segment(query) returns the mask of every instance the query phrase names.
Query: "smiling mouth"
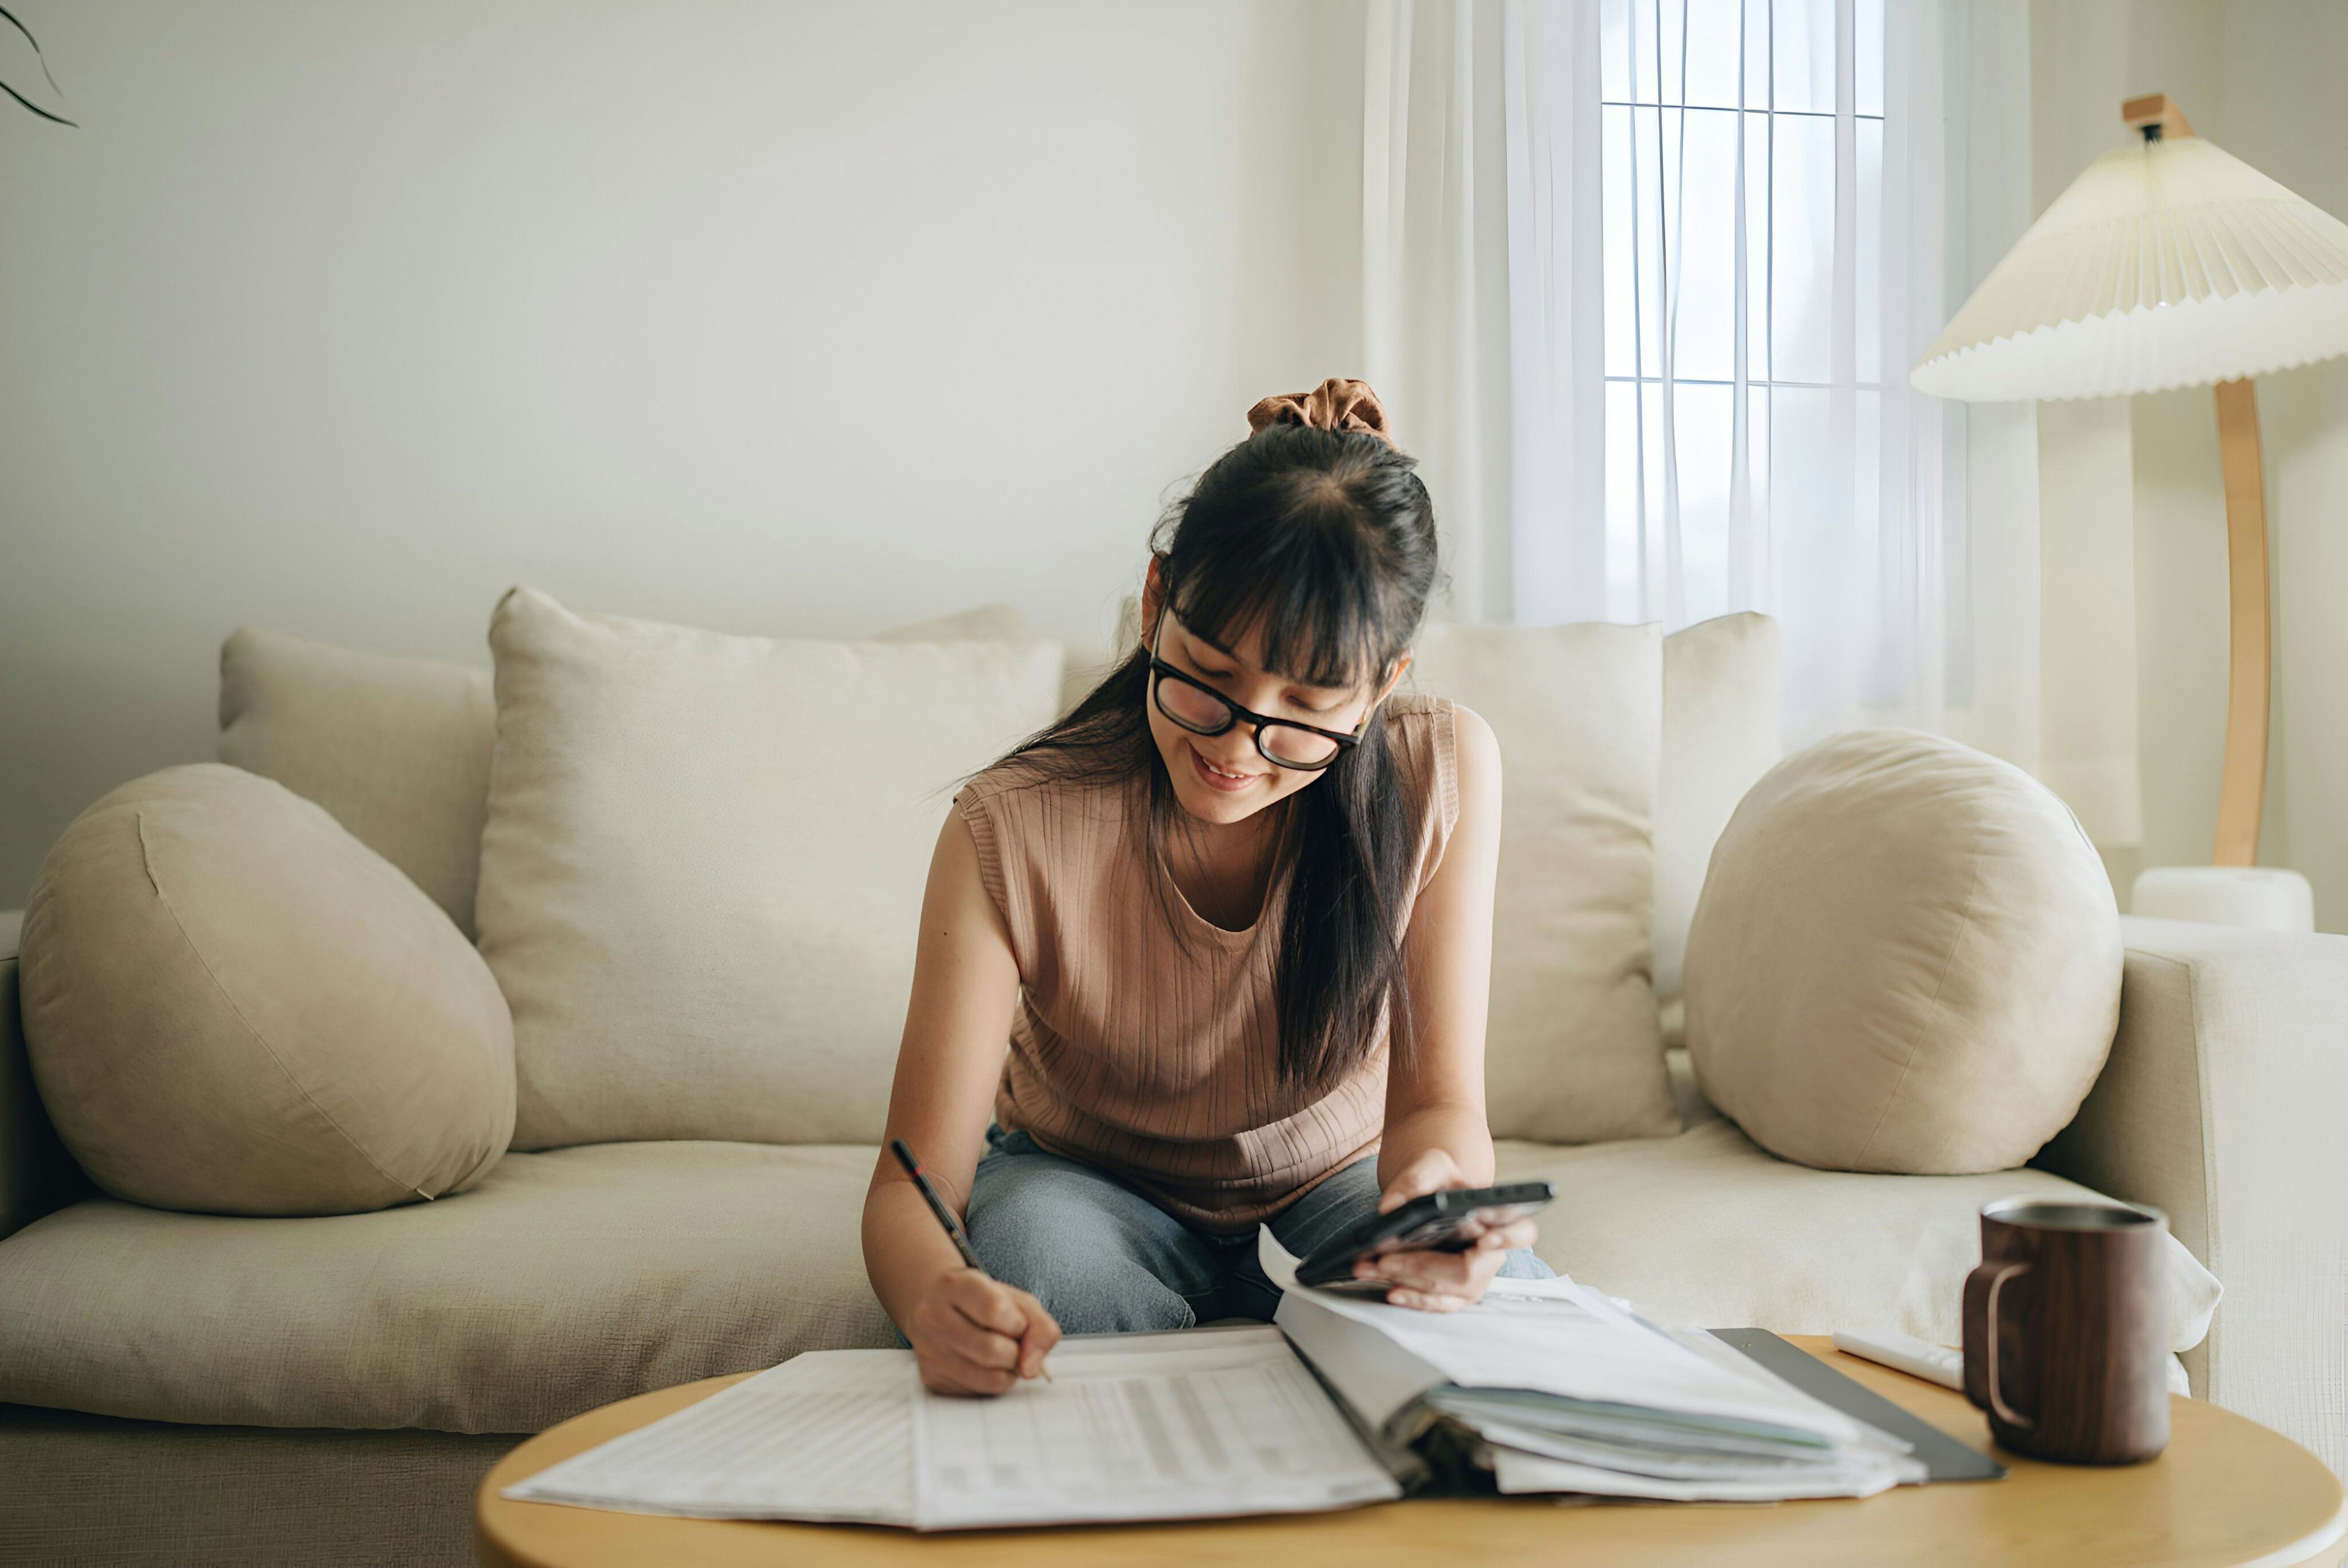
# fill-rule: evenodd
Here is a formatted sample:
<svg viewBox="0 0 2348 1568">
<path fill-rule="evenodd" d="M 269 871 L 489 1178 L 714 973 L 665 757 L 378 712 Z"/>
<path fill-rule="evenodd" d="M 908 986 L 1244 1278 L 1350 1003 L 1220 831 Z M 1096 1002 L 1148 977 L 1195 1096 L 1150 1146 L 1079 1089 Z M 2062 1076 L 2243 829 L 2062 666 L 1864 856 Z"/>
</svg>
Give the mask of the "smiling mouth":
<svg viewBox="0 0 2348 1568">
<path fill-rule="evenodd" d="M 1207 762 L 1194 746 L 1189 748 L 1195 764 L 1209 782 L 1225 788 L 1234 788 L 1251 783 L 1258 774 L 1236 774 L 1226 772 Z"/>
</svg>

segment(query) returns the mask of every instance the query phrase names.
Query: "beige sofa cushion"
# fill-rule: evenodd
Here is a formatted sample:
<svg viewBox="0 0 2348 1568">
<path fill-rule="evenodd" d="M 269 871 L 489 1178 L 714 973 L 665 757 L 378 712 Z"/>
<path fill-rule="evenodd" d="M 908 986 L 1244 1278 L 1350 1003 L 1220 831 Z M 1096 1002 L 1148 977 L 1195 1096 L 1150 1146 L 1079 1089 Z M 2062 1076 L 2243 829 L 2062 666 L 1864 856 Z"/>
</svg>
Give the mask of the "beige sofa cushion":
<svg viewBox="0 0 2348 1568">
<path fill-rule="evenodd" d="M 239 1220 L 157 1213 L 101 1199 L 77 1204 L 0 1244 L 0 1400 L 178 1421 L 339 1428 L 426 1427 L 465 1431 L 529 1431 L 621 1397 L 719 1373 L 766 1367 L 804 1349 L 890 1345 L 891 1330 L 864 1280 L 858 1239 L 860 1204 L 875 1152 L 860 1147 L 636 1143 L 509 1155 L 473 1193 L 433 1205 L 333 1220 Z M 1783 1163 L 1715 1120 L 1677 1137 L 1570 1148 L 1502 1143 L 1503 1174 L 1550 1176 L 1570 1196 L 1543 1215 L 1540 1252 L 1552 1265 L 1673 1323 L 1808 1332 L 1877 1326 L 1953 1344 L 1961 1280 L 1978 1257 L 1975 1213 L 1982 1203 L 2008 1194 L 2081 1196 L 2086 1190 L 2033 1170 L 1952 1179 L 1826 1173 Z M 2173 1343 L 2189 1345 L 2206 1327 L 2217 1287 L 2188 1254 L 2171 1251 Z"/>
<path fill-rule="evenodd" d="M 1650 961 L 1655 880 L 1653 825 L 1663 692 L 1660 641 L 1655 627 L 1593 624 L 1537 629 L 1428 626 L 1417 641 L 1412 679 L 1418 690 L 1454 698 L 1487 719 L 1498 739 L 1506 774 L 1486 1062 L 1488 1112 L 1495 1135 L 1569 1143 L 1666 1134 L 1678 1130 L 1658 1027 Z"/>
<path fill-rule="evenodd" d="M 1832 737 L 1779 764 L 1746 796 L 1718 844 L 1689 938 L 1685 989 L 1689 1051 L 1705 1095 L 1764 1146 L 1789 1159 L 1836 1169 L 1946 1173 L 2001 1170 L 2026 1161 L 2075 1114 L 2107 1055 L 2117 1020 L 2123 954 L 2116 902 L 2100 858 L 2063 802 L 2021 769 L 1944 738 L 1903 731 L 1859 731 Z"/>
<path fill-rule="evenodd" d="M 767 1367 L 803 1349 L 892 1346 L 892 1330 L 865 1281 L 857 1233 L 872 1148 L 707 1143 L 618 1143 L 507 1157 L 474 1192 L 433 1204 L 333 1219 L 254 1220 L 167 1214 L 100 1199 L 67 1208 L 0 1244 L 0 1400 L 211 1424 L 516 1432 L 534 1430 L 616 1399 L 713 1375 Z"/>
<path fill-rule="evenodd" d="M 1715 845 L 1746 792 L 1780 760 L 1777 625 L 1770 617 L 1746 611 L 1696 623 L 1663 639 L 1661 761 L 1655 809 L 1654 981 L 1667 1038 L 1679 1036 L 1679 1004 L 1687 934 Z"/>
<path fill-rule="evenodd" d="M 219 760 L 274 780 L 324 807 L 359 839 L 408 875 L 471 938 L 476 934 L 473 910 L 495 726 L 490 671 L 485 667 L 363 652 L 246 627 L 230 635 L 221 651 Z M 1024 619 L 1012 605 L 994 604 L 876 634 L 880 641 L 1025 641 Z"/>
<path fill-rule="evenodd" d="M 1548 1178 L 1565 1194 L 1540 1215 L 1539 1254 L 1582 1283 L 1632 1301 L 1655 1322 L 1702 1327 L 1758 1327 L 1782 1333 L 1828 1334 L 1838 1328 L 1890 1328 L 1941 1346 L 1958 1345 L 1962 1279 L 1980 1260 L 1979 1209 L 2001 1198 L 2076 1199 L 2101 1195 L 2049 1173 L 2025 1168 L 1961 1176 L 1913 1176 L 1818 1171 L 1772 1157 L 1725 1120 L 1709 1119 L 1675 1138 L 1566 1150 L 1509 1142 L 1496 1148 L 1500 1180 Z M 2204 1337 L 2221 1292 L 2218 1280 L 2172 1237 L 2167 1247 L 2171 1349 L 2182 1352 Z"/>
<path fill-rule="evenodd" d="M 492 621 L 499 727 L 477 904 L 481 951 L 512 1007 L 519 1094 L 516 1148 L 678 1137 L 835 1143 L 879 1137 L 908 995 L 925 872 L 955 784 L 1055 714 L 1061 668 L 1057 644 L 774 641 L 573 611 L 520 588 L 503 599 Z"/>
<path fill-rule="evenodd" d="M 345 649 L 245 627 L 230 635 L 221 650 L 218 760 L 277 782 L 325 809 L 358 839 L 407 874 L 470 938 L 480 830 L 485 815 L 495 711 L 488 670 L 428 660 L 396 658 Z"/>
<path fill-rule="evenodd" d="M 314 804 L 275 783 L 221 764 L 170 768 L 112 791 L 71 824 L 46 860 L 26 907 L 21 984 L 29 1061 L 53 1122 L 83 1167 L 108 1193 L 160 1207 L 247 1214 L 339 1214 L 463 1191 L 503 1153 L 515 1117 L 512 1040 L 506 1006 L 480 957 L 411 881 Z"/>
</svg>

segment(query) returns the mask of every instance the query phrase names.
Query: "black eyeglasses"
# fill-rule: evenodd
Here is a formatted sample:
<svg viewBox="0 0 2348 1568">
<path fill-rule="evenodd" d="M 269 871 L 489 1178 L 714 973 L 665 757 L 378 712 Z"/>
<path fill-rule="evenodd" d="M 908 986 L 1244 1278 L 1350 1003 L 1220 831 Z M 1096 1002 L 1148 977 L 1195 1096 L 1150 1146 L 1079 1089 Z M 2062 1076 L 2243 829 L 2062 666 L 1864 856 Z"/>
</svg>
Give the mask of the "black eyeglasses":
<svg viewBox="0 0 2348 1568">
<path fill-rule="evenodd" d="M 1153 699 L 1162 714 L 1183 729 L 1202 735 L 1220 735 L 1242 720 L 1253 725 L 1255 748 L 1269 762 L 1290 770 L 1318 771 L 1330 765 L 1345 751 L 1357 745 L 1369 719 L 1367 712 L 1353 733 L 1343 733 L 1259 714 L 1241 707 L 1192 676 L 1163 661 L 1158 654 L 1155 642 L 1162 636 L 1163 611 L 1152 637 L 1149 665 Z"/>
</svg>

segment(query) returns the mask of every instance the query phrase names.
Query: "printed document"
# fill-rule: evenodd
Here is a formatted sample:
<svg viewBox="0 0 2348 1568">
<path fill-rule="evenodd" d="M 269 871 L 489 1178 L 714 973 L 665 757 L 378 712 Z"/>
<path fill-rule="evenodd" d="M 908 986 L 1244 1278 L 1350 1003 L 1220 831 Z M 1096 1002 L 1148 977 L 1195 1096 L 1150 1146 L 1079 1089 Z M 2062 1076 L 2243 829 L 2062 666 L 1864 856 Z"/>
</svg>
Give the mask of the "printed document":
<svg viewBox="0 0 2348 1568">
<path fill-rule="evenodd" d="M 1434 1314 L 1295 1286 L 1295 1260 L 1264 1227 L 1259 1244 L 1261 1266 L 1284 1293 L 1278 1322 L 1292 1337 L 1324 1314 L 1375 1331 L 1380 1349 L 1397 1351 L 1391 1372 L 1357 1394 L 1353 1379 L 1323 1364 L 1365 1420 L 1381 1426 L 1411 1399 L 1447 1382 L 1466 1389 L 1515 1389 L 1704 1419 L 1752 1421 L 1808 1433 L 1826 1440 L 1854 1440 L 1864 1430 L 1849 1416 L 1784 1386 L 1710 1359 L 1571 1279 L 1492 1281 L 1480 1303 L 1456 1314 Z"/>
<path fill-rule="evenodd" d="M 1468 1440 L 1502 1491 L 1558 1491 L 1690 1501 L 1750 1501 L 1822 1496 L 1865 1496 L 1925 1475 L 1909 1446 L 1805 1393 L 1707 1334 L 1662 1329 L 1614 1300 L 1570 1280 L 1494 1280 L 1480 1302 L 1454 1315 L 1429 1314 L 1296 1286 L 1295 1262 L 1265 1228 L 1258 1248 L 1264 1273 L 1283 1290 L 1277 1323 L 1358 1415 L 1390 1442 L 1412 1442 L 1440 1420 Z"/>
<path fill-rule="evenodd" d="M 1050 1357 L 1053 1384 L 1026 1381 L 994 1400 L 922 1397 L 915 1419 L 916 1519 L 922 1529 L 1202 1517 L 1325 1510 L 1400 1496 L 1400 1487 L 1376 1460 L 1276 1328 L 1262 1327 L 1066 1338 Z"/>
<path fill-rule="evenodd" d="M 859 1350 L 804 1354 L 664 1419 L 572 1458 L 504 1491 L 507 1498 L 690 1517 L 911 1524 L 912 1521 L 911 1408 L 919 1388 L 911 1355 L 902 1351 Z"/>
<path fill-rule="evenodd" d="M 928 1529 L 1198 1517 L 1324 1510 L 1398 1497 L 1399 1490 L 1276 1328 L 1262 1327 L 1066 1338 L 1049 1358 L 1054 1381 L 1027 1380 L 992 1400 L 933 1395 L 920 1388 L 910 1351 L 808 1352 L 654 1423 L 572 1458 L 505 1491 L 512 1499 L 694 1517 L 884 1523 Z"/>
</svg>

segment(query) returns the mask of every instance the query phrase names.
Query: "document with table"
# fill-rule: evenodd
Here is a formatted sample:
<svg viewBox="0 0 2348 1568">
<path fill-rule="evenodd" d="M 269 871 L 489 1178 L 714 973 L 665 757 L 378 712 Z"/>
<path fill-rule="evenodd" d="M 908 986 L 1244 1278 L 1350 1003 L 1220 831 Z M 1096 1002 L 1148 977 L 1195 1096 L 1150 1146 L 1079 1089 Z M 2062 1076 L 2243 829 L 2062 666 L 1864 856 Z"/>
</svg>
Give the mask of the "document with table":
<svg viewBox="0 0 2348 1568">
<path fill-rule="evenodd" d="M 910 1351 L 809 1352 L 507 1489 L 510 1499 L 695 1517 L 848 1522 L 942 1530 L 1323 1511 L 1457 1487 L 1687 1501 L 1753 1501 L 1869 1494 L 1926 1477 L 1912 1443 L 1844 1413 L 1702 1331 L 1663 1329 L 1573 1280 L 1496 1281 L 1481 1303 L 1456 1315 L 1431 1315 L 1295 1286 L 1293 1262 L 1265 1232 L 1260 1245 L 1265 1273 L 1284 1289 L 1276 1324 L 1065 1339 L 1051 1356 L 1052 1382 L 1030 1381 L 993 1400 L 932 1395 L 920 1387 Z"/>
<path fill-rule="evenodd" d="M 1065 1339 L 1051 1357 L 1053 1383 L 1026 1382 L 1000 1398 L 984 1400 L 921 1395 L 914 1399 L 915 1523 L 932 1529 L 1320 1511 L 1398 1497 L 1401 1486 L 1375 1459 L 1276 1328 L 1266 1327 Z"/>
<path fill-rule="evenodd" d="M 1051 1358 L 1052 1382 L 1026 1381 L 994 1400 L 939 1397 L 920 1389 L 909 1351 L 810 1352 L 508 1489 L 509 1498 L 687 1516 L 872 1522 L 931 1530 L 1319 1511 L 1400 1496 L 1401 1486 L 1370 1453 L 1276 1327 L 1262 1327 L 1065 1339 Z"/>
</svg>

